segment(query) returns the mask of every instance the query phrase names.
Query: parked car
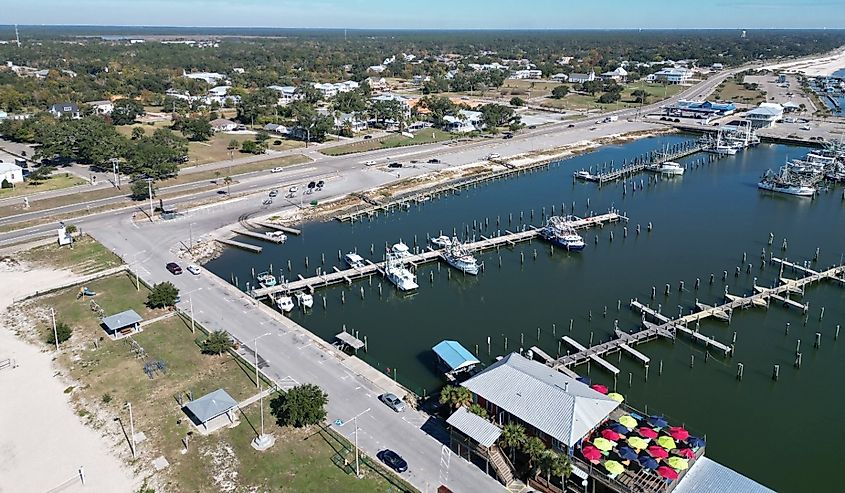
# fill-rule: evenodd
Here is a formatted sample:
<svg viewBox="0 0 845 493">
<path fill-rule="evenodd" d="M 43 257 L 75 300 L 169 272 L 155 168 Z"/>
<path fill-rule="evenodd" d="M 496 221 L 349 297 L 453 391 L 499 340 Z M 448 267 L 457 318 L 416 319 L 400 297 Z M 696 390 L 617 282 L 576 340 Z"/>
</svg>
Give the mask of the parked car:
<svg viewBox="0 0 845 493">
<path fill-rule="evenodd" d="M 193 275 L 199 275 L 201 271 L 199 266 L 198 266 L 194 264 L 191 264 L 187 266 L 186 270 Z"/>
<path fill-rule="evenodd" d="M 379 396 L 379 399 L 389 407 L 397 412 L 401 412 L 405 410 L 405 406 L 404 402 L 395 395 L 391 393 L 386 393 Z"/>
<path fill-rule="evenodd" d="M 488 155 L 486 159 L 488 160 L 492 160 L 501 158 L 501 155 L 497 153 L 492 153 Z"/>
<path fill-rule="evenodd" d="M 389 449 L 378 452 L 377 457 L 385 464 L 399 473 L 407 471 L 408 465 L 406 461 L 397 453 Z"/>
<path fill-rule="evenodd" d="M 441 162 L 440 160 L 436 158 L 431 158 L 433 159 L 429 159 L 428 162 L 430 164 L 438 164 Z"/>
<path fill-rule="evenodd" d="M 170 273 L 174 275 L 178 275 L 182 273 L 182 269 L 181 268 L 178 264 L 174 262 L 171 262 L 166 264 L 166 268 Z"/>
<path fill-rule="evenodd" d="M 324 187 L 325 183 L 324 180 L 319 180 L 316 185 L 317 189 L 321 189 L 320 190 Z"/>
<path fill-rule="evenodd" d="M 278 190 L 276 189 L 274 189 L 269 192 L 269 197 L 274 198 L 278 196 Z"/>
<path fill-rule="evenodd" d="M 527 128 L 532 129 L 536 129 L 536 125 L 531 125 Z"/>
<path fill-rule="evenodd" d="M 403 167 L 402 163 L 396 162 L 392 162 L 388 164 L 389 169 L 390 168 L 401 168 Z"/>
<path fill-rule="evenodd" d="M 511 133 L 505 133 L 503 137 L 503 139 L 511 139 L 513 138 L 513 134 Z"/>
<path fill-rule="evenodd" d="M 575 124 L 568 124 L 567 128 L 574 128 L 575 126 Z"/>
<path fill-rule="evenodd" d="M 298 192 L 299 189 L 298 186 L 295 185 L 289 188 L 289 193 L 294 193 Z"/>
<path fill-rule="evenodd" d="M 366 135 L 362 138 L 365 140 L 367 140 L 372 139 L 372 135 Z"/>
<path fill-rule="evenodd" d="M 281 167 L 275 167 L 270 170 L 272 174 L 273 173 L 282 172 L 283 170 L 283 168 Z"/>
<path fill-rule="evenodd" d="M 807 131 L 811 130 L 811 126 L 809 125 L 805 125 L 800 127 L 801 130 Z"/>
</svg>

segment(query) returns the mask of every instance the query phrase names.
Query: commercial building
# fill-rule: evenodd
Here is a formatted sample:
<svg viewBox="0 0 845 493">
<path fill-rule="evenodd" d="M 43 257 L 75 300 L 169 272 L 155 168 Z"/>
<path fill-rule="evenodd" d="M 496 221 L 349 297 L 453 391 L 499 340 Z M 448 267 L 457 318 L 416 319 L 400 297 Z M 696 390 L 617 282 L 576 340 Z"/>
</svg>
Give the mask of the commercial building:
<svg viewBox="0 0 845 493">
<path fill-rule="evenodd" d="M 579 73 L 573 73 L 569 74 L 568 78 L 569 82 L 574 83 L 581 83 L 594 81 L 596 78 L 595 71 L 591 71 L 587 74 Z"/>
<path fill-rule="evenodd" d="M 522 69 L 520 70 L 516 70 L 512 72 L 509 77 L 511 79 L 540 79 L 542 76 L 542 71 L 537 69 Z"/>
<path fill-rule="evenodd" d="M 663 107 L 666 115 L 676 117 L 699 118 L 706 118 L 732 115 L 736 110 L 736 106 L 732 103 L 717 103 L 706 101 L 697 101 L 679 100 L 677 103 Z"/>
<path fill-rule="evenodd" d="M 659 82 L 669 84 L 687 84 L 693 73 L 690 69 L 680 67 L 678 68 L 665 68 L 657 72 L 646 77 L 646 80 L 650 82 Z"/>
</svg>

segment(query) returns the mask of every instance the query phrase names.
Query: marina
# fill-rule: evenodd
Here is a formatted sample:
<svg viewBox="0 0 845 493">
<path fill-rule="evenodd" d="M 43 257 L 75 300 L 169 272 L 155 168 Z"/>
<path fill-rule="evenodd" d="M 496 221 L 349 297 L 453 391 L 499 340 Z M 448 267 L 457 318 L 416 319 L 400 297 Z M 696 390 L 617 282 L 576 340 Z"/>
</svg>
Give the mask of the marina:
<svg viewBox="0 0 845 493">
<path fill-rule="evenodd" d="M 621 167 L 615 168 L 612 161 L 609 165 L 597 166 L 598 170 L 594 173 L 592 167 L 574 172 L 573 178 L 603 184 L 631 177 L 644 171 L 649 171 L 661 173 L 661 165 L 701 152 L 701 145 L 689 141 L 660 150 L 653 150 L 647 154 L 636 158 L 630 163 L 624 161 Z"/>
<path fill-rule="evenodd" d="M 812 202 L 755 192 L 759 176 L 772 163 L 808 153 L 808 149 L 765 144 L 713 163 L 689 167 L 701 154 L 676 160 L 688 168 L 683 180 L 659 180 L 625 196 L 622 184 L 572 185 L 571 172 L 595 162 L 616 162 L 683 139 L 659 138 L 606 148 L 511 180 L 496 181 L 376 216 L 371 220 L 304 224 L 302 237 L 290 238 L 284 246 L 268 245 L 260 256 L 232 249 L 208 265 L 224 278 L 249 279 L 249 266 L 273 264 L 284 267 L 286 279 L 310 278 L 318 267 L 325 273 L 347 270 L 345 252 L 358 252 L 362 258 L 380 259 L 383 248 L 404 238 L 413 252 L 441 234 L 451 237 L 454 228 L 464 240 L 495 237 L 498 230 L 530 234 L 524 227 L 544 225 L 546 216 L 574 212 L 583 217 L 613 207 L 624 208 L 630 221 L 578 231 L 587 245 L 581 253 L 568 253 L 541 240 L 519 241 L 472 253 L 486 267 L 479 277 L 463 275 L 443 262 L 421 262 L 415 269 L 420 284 L 415 296 L 400 296 L 377 273 L 316 288 L 314 308 L 306 313 L 294 309 L 289 316 L 326 340 L 332 340 L 344 324 L 367 338 L 367 351 L 357 351 L 360 358 L 396 379 L 419 395 L 431 394 L 446 381 L 430 349 L 441 340 L 456 340 L 487 366 L 499 355 L 535 347 L 555 361 L 576 350 L 562 341 L 564 334 L 588 348 L 617 338 L 614 319 L 623 333 L 643 325 L 641 313 L 617 307 L 617 300 L 637 299 L 668 316 L 683 305 L 685 317 L 697 302 L 717 306 L 726 299 L 725 291 L 746 300 L 755 286 L 780 286 L 780 278 L 800 278 L 808 273 L 769 260 L 769 253 L 820 273 L 823 265 L 838 264 L 845 242 L 830 225 L 842 225 L 840 193 L 819 193 Z M 844 315 L 837 303 L 841 296 L 841 281 L 815 283 L 799 301 L 810 304 L 807 314 L 771 299 L 769 310 L 734 310 L 729 324 L 708 316 L 667 338 L 656 318 L 602 358 L 617 369 L 616 387 L 635 408 L 655 410 L 708 434 L 708 456 L 724 462 L 780 491 L 803 486 L 779 471 L 770 471 L 765 461 L 742 453 L 741 433 L 750 425 L 742 416 L 753 415 L 761 406 L 780 409 L 779 419 L 795 419 L 815 409 L 808 382 L 833 382 L 830 376 L 844 370 L 835 338 L 837 325 Z M 777 439 L 761 438 L 760 445 L 788 455 L 791 442 L 801 440 L 804 433 L 823 433 L 821 422 L 798 433 L 787 429 Z M 583 363 L 562 368 L 613 387 L 614 375 L 589 358 Z M 732 404 L 719 415 L 703 410 L 698 403 L 727 401 Z M 807 346 L 800 369 L 794 367 L 796 338 Z M 766 249 L 766 264 L 744 259 L 743 251 L 759 253 Z M 815 471 L 827 463 L 798 459 L 797 467 Z M 723 350 L 699 340 L 695 333 L 733 349 L 726 359 Z M 651 302 L 651 285 L 672 284 L 672 290 L 659 289 Z M 834 412 L 845 412 L 845 402 L 835 397 Z M 779 380 L 772 381 L 772 364 L 780 364 Z M 736 380 L 736 365 L 744 364 L 743 380 Z M 814 348 L 815 331 L 822 334 L 820 348 Z M 622 344 L 649 359 L 648 363 L 628 350 Z M 444 324 L 443 307 L 452 307 Z M 532 348 L 533 359 L 547 360 Z M 819 479 L 820 489 L 831 483 Z"/>
</svg>

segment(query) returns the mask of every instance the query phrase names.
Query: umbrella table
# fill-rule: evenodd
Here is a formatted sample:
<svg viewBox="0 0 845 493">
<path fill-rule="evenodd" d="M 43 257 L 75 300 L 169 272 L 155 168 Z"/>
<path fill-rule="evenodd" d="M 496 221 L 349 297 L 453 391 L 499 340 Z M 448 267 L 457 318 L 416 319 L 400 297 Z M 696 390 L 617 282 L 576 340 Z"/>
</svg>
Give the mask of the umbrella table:
<svg viewBox="0 0 845 493">
<path fill-rule="evenodd" d="M 593 444 L 598 450 L 605 451 L 609 451 L 615 446 L 614 442 L 602 437 L 593 439 Z"/>
<path fill-rule="evenodd" d="M 612 423 L 607 426 L 607 428 L 621 434 L 625 434 L 629 432 L 629 429 L 623 425 L 619 423 Z"/>
<path fill-rule="evenodd" d="M 603 394 L 608 394 L 608 389 L 605 385 L 599 384 L 595 384 L 591 386 L 592 389 Z"/>
<path fill-rule="evenodd" d="M 612 460 L 606 460 L 603 465 L 608 472 L 614 475 L 620 474 L 625 470 L 624 466 L 620 463 L 616 461 Z"/>
<path fill-rule="evenodd" d="M 624 401 L 624 396 L 618 393 L 614 392 L 607 394 L 609 398 L 610 398 L 615 401 L 621 403 Z"/>
<path fill-rule="evenodd" d="M 657 443 L 662 447 L 669 450 L 676 448 L 676 443 L 671 437 L 667 436 L 661 436 L 657 439 Z"/>
<path fill-rule="evenodd" d="M 670 466 L 675 469 L 679 471 L 688 469 L 689 465 L 688 460 L 680 457 L 669 457 L 665 462 Z"/>
<path fill-rule="evenodd" d="M 676 480 L 679 476 L 677 471 L 668 466 L 663 465 L 657 468 L 657 473 L 664 478 L 672 480 Z"/>
<path fill-rule="evenodd" d="M 656 470 L 658 467 L 658 462 L 653 458 L 647 455 L 641 455 L 638 460 L 641 466 L 647 469 L 652 470 Z"/>
<path fill-rule="evenodd" d="M 639 450 L 645 449 L 648 445 L 648 442 L 644 439 L 636 436 L 632 436 L 627 439 L 627 443 L 633 448 Z"/>
<path fill-rule="evenodd" d="M 652 445 L 647 448 L 647 452 L 653 457 L 657 459 L 664 459 L 669 457 L 669 453 L 665 449 L 661 447 L 656 445 Z"/>
<path fill-rule="evenodd" d="M 697 437 L 690 436 L 686 441 L 689 446 L 695 448 L 700 448 L 705 446 L 705 440 L 701 438 Z"/>
<path fill-rule="evenodd" d="M 695 453 L 692 449 L 688 448 L 685 448 L 677 450 L 676 454 L 681 457 L 683 457 L 687 459 L 691 459 L 695 458 Z"/>
<path fill-rule="evenodd" d="M 662 428 L 668 426 L 668 422 L 662 417 L 658 416 L 651 416 L 646 420 L 650 425 L 656 428 Z"/>
<path fill-rule="evenodd" d="M 618 422 L 630 430 L 634 429 L 637 425 L 637 421 L 629 415 L 626 415 L 619 418 Z"/>
<path fill-rule="evenodd" d="M 594 446 L 590 445 L 586 445 L 580 450 L 585 459 L 591 462 L 598 462 L 602 456 L 602 452 Z"/>
<path fill-rule="evenodd" d="M 622 435 L 610 429 L 605 429 L 600 432 L 602 437 L 608 440 L 616 442 L 624 435 Z"/>
<path fill-rule="evenodd" d="M 676 440 L 686 440 L 690 436 L 688 431 L 681 427 L 671 427 L 669 430 L 669 435 Z"/>
<path fill-rule="evenodd" d="M 644 437 L 649 439 L 653 439 L 658 437 L 658 432 L 657 432 L 651 428 L 645 427 L 640 427 L 638 431 L 640 435 Z"/>
<path fill-rule="evenodd" d="M 617 450 L 619 456 L 624 460 L 637 460 L 638 456 L 637 452 L 630 447 L 626 446 L 620 446 Z"/>
</svg>

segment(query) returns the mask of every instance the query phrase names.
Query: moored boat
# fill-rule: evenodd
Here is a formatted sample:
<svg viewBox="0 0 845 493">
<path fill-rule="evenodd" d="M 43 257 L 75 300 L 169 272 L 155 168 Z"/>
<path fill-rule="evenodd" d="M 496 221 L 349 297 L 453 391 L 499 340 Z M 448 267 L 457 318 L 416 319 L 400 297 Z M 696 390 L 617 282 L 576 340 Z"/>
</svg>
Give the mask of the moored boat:
<svg viewBox="0 0 845 493">
<path fill-rule="evenodd" d="M 270 273 L 265 271 L 266 272 L 261 272 L 256 275 L 256 279 L 261 286 L 266 288 L 267 287 L 274 287 L 277 283 L 275 276 Z"/>
<path fill-rule="evenodd" d="M 457 238 L 453 238 L 448 246 L 442 254 L 447 263 L 458 270 L 471 275 L 476 275 L 480 272 L 480 267 L 477 261 L 466 249 Z"/>
</svg>

